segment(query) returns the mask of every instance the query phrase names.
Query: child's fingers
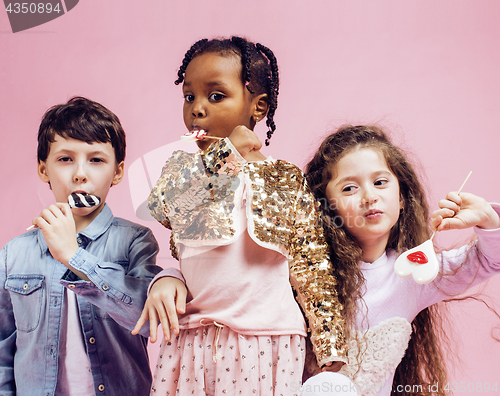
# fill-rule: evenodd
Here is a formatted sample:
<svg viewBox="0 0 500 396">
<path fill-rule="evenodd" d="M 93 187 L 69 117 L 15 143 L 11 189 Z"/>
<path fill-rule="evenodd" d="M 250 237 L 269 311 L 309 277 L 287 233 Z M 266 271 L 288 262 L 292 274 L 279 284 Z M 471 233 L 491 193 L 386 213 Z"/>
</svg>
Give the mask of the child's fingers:
<svg viewBox="0 0 500 396">
<path fill-rule="evenodd" d="M 443 217 L 439 215 L 434 216 L 437 211 L 433 213 L 431 223 L 431 227 L 432 229 L 437 230 L 439 226 L 442 222 L 443 221 Z"/>
<path fill-rule="evenodd" d="M 449 192 L 446 197 L 446 200 L 454 202 L 459 208 L 462 204 L 462 199 L 458 193 L 454 191 L 450 192 Z"/>
<path fill-rule="evenodd" d="M 144 307 L 140 317 L 136 323 L 136 324 L 132 331 L 130 332 L 134 335 L 138 334 L 140 330 L 148 320 L 148 312 L 147 307 Z"/>
<path fill-rule="evenodd" d="M 443 209 L 447 209 L 451 211 L 453 211 L 454 214 L 458 212 L 460 210 L 460 206 L 456 203 L 453 201 L 446 199 L 442 199 L 444 200 L 440 200 L 438 204 L 439 208 Z"/>
<path fill-rule="evenodd" d="M 39 216 L 39 218 L 43 219 L 46 223 L 51 224 L 55 221 L 56 217 L 56 216 L 54 213 L 54 208 L 58 209 L 57 208 L 56 206 L 52 207 L 52 205 L 42 210 Z M 58 210 L 57 210 L 57 211 L 61 212 Z"/>
<path fill-rule="evenodd" d="M 168 342 L 171 338 L 171 333 L 170 328 L 171 330 L 172 325 L 168 311 L 169 310 L 165 311 L 166 310 L 162 309 L 159 315 L 159 318 L 163 333 L 164 337 L 164 340 Z M 178 330 L 177 333 L 178 335 Z"/>
<path fill-rule="evenodd" d="M 39 217 L 34 218 L 32 221 L 32 223 L 34 226 L 43 230 L 48 224 L 46 220 L 42 217 L 39 216 Z"/>
<path fill-rule="evenodd" d="M 447 218 L 443 219 L 443 220 L 437 228 L 437 231 L 451 230 L 454 229 L 463 229 L 469 227 L 465 221 L 459 217 L 454 217 L 450 218 Z"/>
<path fill-rule="evenodd" d="M 64 216 L 73 216 L 72 213 L 70 206 L 66 203 L 62 203 L 58 202 L 59 203 L 54 204 L 60 211 Z"/>
<path fill-rule="evenodd" d="M 164 329 L 165 341 L 170 341 L 170 328 L 175 335 L 179 334 L 179 325 L 176 307 L 169 304 L 165 307 L 166 309 L 165 319 L 161 321 L 162 325 L 162 329 Z M 165 332 L 166 327 L 166 334 Z"/>
<path fill-rule="evenodd" d="M 158 321 L 157 313 L 153 306 L 149 310 L 150 331 L 150 341 L 151 343 L 155 343 L 157 339 L 157 335 Z"/>
<path fill-rule="evenodd" d="M 187 290 L 183 284 L 182 287 L 178 287 L 177 290 L 176 308 L 178 313 L 182 314 L 185 313 L 186 302 L 187 294 Z"/>
<path fill-rule="evenodd" d="M 439 209 L 433 212 L 432 217 L 432 218 L 436 217 L 449 218 L 455 216 L 457 212 L 453 211 L 452 209 L 446 208 L 441 208 L 443 209 Z"/>
</svg>

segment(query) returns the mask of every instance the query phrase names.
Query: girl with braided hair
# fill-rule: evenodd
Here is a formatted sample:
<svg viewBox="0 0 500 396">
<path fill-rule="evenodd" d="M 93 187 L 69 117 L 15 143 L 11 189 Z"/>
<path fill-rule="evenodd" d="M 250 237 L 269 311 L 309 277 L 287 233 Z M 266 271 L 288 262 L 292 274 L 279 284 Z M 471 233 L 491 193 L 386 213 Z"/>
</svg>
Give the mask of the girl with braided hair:
<svg viewBox="0 0 500 396">
<path fill-rule="evenodd" d="M 170 395 L 291 395 L 299 393 L 305 355 L 305 338 L 309 329 L 317 364 L 338 370 L 345 360 L 344 321 L 335 288 L 336 283 L 313 196 L 301 171 L 290 163 L 264 156 L 260 151 L 262 144 L 253 130 L 259 121 L 267 116 L 267 145 L 275 129 L 273 118 L 277 106 L 278 86 L 278 67 L 273 52 L 264 46 L 239 37 L 227 39 L 199 40 L 187 51 L 175 83 L 182 84 L 184 99 L 184 121 L 188 131 L 204 131 L 207 135 L 196 143 L 201 150 L 194 154 L 178 151 L 166 162 L 161 175 L 149 198 L 149 206 L 154 217 L 172 231 L 171 240 L 172 253 L 180 262 L 180 273 L 168 268 L 154 280 L 142 315 L 134 330 L 136 334 L 149 318 L 152 343 L 155 339 L 159 319 L 164 335 L 151 394 Z M 301 309 L 309 320 L 307 327 Z M 294 299 L 293 285 L 300 307 Z"/>
<path fill-rule="evenodd" d="M 339 370 L 353 380 L 362 396 L 414 395 L 447 394 L 448 389 L 454 390 L 447 381 L 440 344 L 445 346 L 450 343 L 441 328 L 439 304 L 500 272 L 500 204 L 488 204 L 484 199 L 469 193 L 452 192 L 439 202 L 439 209 L 430 214 L 424 190 L 411 164 L 404 153 L 390 141 L 382 130 L 375 126 L 353 126 L 347 125 L 326 137 L 306 169 L 307 179 L 316 197 L 322 204 L 326 238 L 331 246 L 331 259 L 336 271 L 339 298 L 345 309 L 349 344 L 349 362 Z M 399 278 L 394 271 L 394 264 L 398 255 L 423 243 L 431 237 L 430 217 L 432 228 L 438 230 L 474 228 L 478 239 L 469 245 L 439 253 L 440 273 L 432 283 L 418 284 L 411 278 Z M 314 373 L 317 369 L 306 363 L 306 370 Z"/>
</svg>

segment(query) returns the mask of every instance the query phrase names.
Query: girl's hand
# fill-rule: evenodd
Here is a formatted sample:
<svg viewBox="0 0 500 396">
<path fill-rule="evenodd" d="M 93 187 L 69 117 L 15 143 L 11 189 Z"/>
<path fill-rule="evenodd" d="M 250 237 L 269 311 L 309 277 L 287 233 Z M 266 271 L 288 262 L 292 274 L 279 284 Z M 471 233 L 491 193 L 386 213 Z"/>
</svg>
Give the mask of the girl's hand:
<svg viewBox="0 0 500 396">
<path fill-rule="evenodd" d="M 439 201 L 439 209 L 432 213 L 432 227 L 438 231 L 456 229 L 463 229 L 475 226 L 485 229 L 491 229 L 500 228 L 500 218 L 490 205 L 482 198 L 469 193 L 462 193 L 459 195 L 455 192 L 450 192 L 444 200 Z"/>
<path fill-rule="evenodd" d="M 255 133 L 251 130 L 244 126 L 237 126 L 232 132 L 229 137 L 229 138 L 233 145 L 238 151 L 242 157 L 249 161 L 262 160 L 266 158 L 258 151 L 262 148 L 262 144 Z"/>
<path fill-rule="evenodd" d="M 151 288 L 140 318 L 132 331 L 133 335 L 138 334 L 141 329 L 149 318 L 150 324 L 150 339 L 151 343 L 156 342 L 157 337 L 158 319 L 161 323 L 165 341 L 170 341 L 170 327 L 175 335 L 179 334 L 179 326 L 177 312 L 183 314 L 185 310 L 187 291 L 183 282 L 177 278 L 169 277 L 157 279 Z"/>
</svg>

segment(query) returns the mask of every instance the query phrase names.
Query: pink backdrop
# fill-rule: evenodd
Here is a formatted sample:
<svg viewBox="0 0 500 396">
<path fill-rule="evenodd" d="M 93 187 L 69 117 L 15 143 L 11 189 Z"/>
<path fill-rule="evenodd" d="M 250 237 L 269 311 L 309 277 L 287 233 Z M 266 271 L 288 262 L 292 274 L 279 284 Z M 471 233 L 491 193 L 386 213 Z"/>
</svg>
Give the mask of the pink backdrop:
<svg viewBox="0 0 500 396">
<path fill-rule="evenodd" d="M 420 162 L 433 207 L 450 190 L 457 190 L 470 169 L 474 172 L 465 189 L 493 201 L 500 201 L 498 134 L 496 128 L 500 123 L 500 51 L 500 3 L 496 0 L 467 1 L 463 0 L 350 0 L 280 1 L 256 0 L 242 4 L 226 0 L 124 2 L 119 0 L 82 0 L 71 12 L 46 24 L 15 34 L 11 32 L 6 14 L 0 6 L 0 159 L 3 170 L 0 174 L 1 245 L 24 230 L 43 207 L 52 202 L 52 194 L 36 176 L 36 132 L 42 115 L 46 109 L 75 95 L 87 96 L 106 105 L 119 116 L 128 135 L 127 168 L 129 177 L 113 189 L 108 199 L 115 215 L 146 224 L 153 229 L 162 246 L 159 262 L 162 266 L 175 265 L 169 257 L 167 232 L 155 223 L 137 218 L 135 211 L 147 191 L 146 170 L 154 180 L 159 158 L 176 146 L 179 135 L 183 133 L 181 89 L 172 84 L 185 51 L 198 38 L 239 34 L 263 43 L 275 51 L 281 70 L 280 99 L 276 119 L 278 130 L 264 154 L 287 159 L 303 167 L 328 130 L 343 123 L 379 122 L 393 132 L 395 141 L 410 151 Z M 489 334 L 500 321 L 479 303 L 462 303 L 451 309 L 457 341 L 452 348 L 464 362 L 456 366 L 451 380 L 468 384 L 498 381 L 500 345 Z M 489 282 L 484 293 L 500 308 L 499 277 Z M 440 239 L 444 246 L 450 246 L 470 234 L 453 232 Z M 256 131 L 263 138 L 263 124 Z M 152 348 L 152 360 L 156 359 L 157 350 Z"/>
</svg>

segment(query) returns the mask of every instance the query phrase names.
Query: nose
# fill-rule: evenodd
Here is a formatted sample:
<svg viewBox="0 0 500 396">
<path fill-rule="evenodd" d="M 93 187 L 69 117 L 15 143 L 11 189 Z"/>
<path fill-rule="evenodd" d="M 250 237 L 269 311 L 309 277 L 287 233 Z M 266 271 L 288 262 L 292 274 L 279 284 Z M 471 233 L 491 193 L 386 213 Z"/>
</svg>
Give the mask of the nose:
<svg viewBox="0 0 500 396">
<path fill-rule="evenodd" d="M 191 110 L 193 117 L 198 118 L 200 118 L 205 117 L 206 113 L 205 107 L 203 104 L 202 100 L 195 99 Z"/>
<path fill-rule="evenodd" d="M 378 202 L 379 198 L 375 191 L 371 188 L 366 188 L 364 191 L 362 199 L 362 205 L 372 205 Z"/>
<path fill-rule="evenodd" d="M 79 183 L 83 183 L 87 182 L 88 178 L 86 173 L 84 165 L 80 163 L 81 164 L 78 164 L 75 170 L 73 177 L 74 182 Z"/>
</svg>

